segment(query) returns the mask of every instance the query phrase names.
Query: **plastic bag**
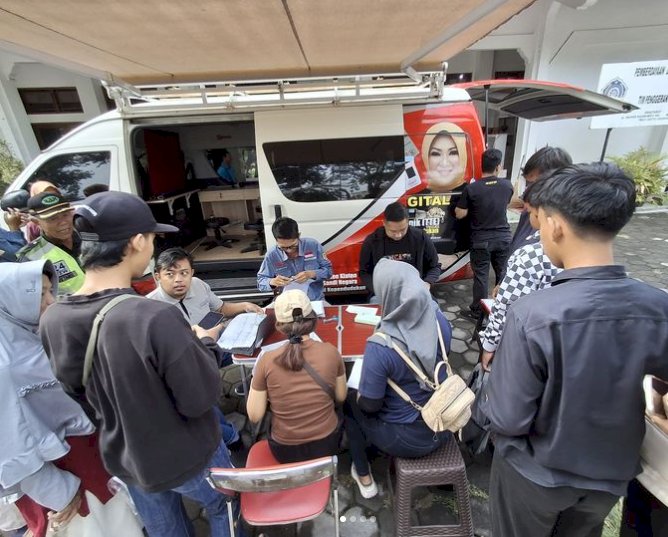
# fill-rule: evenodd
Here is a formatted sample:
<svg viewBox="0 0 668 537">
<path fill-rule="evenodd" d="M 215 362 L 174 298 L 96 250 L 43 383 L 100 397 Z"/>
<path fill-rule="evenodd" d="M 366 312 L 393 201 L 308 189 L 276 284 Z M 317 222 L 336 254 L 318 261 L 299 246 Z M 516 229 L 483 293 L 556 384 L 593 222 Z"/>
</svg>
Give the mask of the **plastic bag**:
<svg viewBox="0 0 668 537">
<path fill-rule="evenodd" d="M 96 496 L 87 491 L 85 493 L 90 513 L 85 518 L 78 514 L 65 526 L 57 528 L 48 528 L 46 537 L 143 537 L 142 528 L 124 494 L 119 493 L 114 496 L 105 504 L 100 503 Z"/>
<path fill-rule="evenodd" d="M 489 418 L 485 415 L 481 408 L 485 397 L 485 388 L 489 375 L 482 367 L 479 362 L 474 368 L 467 380 L 467 385 L 475 393 L 475 399 L 471 407 L 471 418 L 461 431 L 461 441 L 467 448 L 472 455 L 480 455 L 488 449 L 491 434 L 489 430 L 490 422 Z"/>
</svg>

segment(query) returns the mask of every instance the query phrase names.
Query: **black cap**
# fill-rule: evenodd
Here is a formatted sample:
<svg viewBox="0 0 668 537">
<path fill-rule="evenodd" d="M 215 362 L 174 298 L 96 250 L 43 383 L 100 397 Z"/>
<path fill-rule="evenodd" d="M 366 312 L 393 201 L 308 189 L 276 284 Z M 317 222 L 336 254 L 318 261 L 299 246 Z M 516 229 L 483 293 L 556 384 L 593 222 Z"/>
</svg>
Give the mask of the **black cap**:
<svg viewBox="0 0 668 537">
<path fill-rule="evenodd" d="M 60 194 L 46 191 L 29 198 L 27 206 L 31 215 L 35 216 L 38 218 L 48 219 L 61 213 L 74 210 L 73 206 Z"/>
<path fill-rule="evenodd" d="M 28 191 L 22 189 L 20 190 L 13 191 L 5 194 L 0 201 L 0 209 L 5 211 L 9 209 L 14 209 L 25 210 L 27 207 L 28 201 L 30 197 Z"/>
<path fill-rule="evenodd" d="M 81 204 L 77 204 L 74 222 L 75 227 L 79 232 L 82 240 L 104 242 L 128 239 L 140 233 L 166 233 L 179 231 L 177 227 L 169 225 L 157 223 L 148 205 L 139 197 L 133 194 L 118 192 L 101 192 L 85 199 Z"/>
</svg>

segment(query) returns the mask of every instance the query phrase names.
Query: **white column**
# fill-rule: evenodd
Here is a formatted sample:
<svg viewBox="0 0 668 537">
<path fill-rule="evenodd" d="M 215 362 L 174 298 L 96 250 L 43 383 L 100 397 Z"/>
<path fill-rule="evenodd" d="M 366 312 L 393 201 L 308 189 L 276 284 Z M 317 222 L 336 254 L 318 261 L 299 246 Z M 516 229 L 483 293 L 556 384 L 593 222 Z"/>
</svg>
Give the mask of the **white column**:
<svg viewBox="0 0 668 537">
<path fill-rule="evenodd" d="M 14 83 L 6 77 L 4 73 L 0 72 L 0 132 L 16 157 L 25 163 L 30 162 L 40 151 L 39 147 L 24 107 Z"/>
</svg>

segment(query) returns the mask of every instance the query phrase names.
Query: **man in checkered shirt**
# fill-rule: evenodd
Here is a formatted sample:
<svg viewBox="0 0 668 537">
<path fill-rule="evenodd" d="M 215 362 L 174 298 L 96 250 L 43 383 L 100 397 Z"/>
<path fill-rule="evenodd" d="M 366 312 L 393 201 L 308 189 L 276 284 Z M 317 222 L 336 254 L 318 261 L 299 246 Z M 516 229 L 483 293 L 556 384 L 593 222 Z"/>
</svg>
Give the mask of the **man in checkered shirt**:
<svg viewBox="0 0 668 537">
<path fill-rule="evenodd" d="M 530 242 L 519 248 L 513 253 L 508 262 L 507 272 L 501 283 L 490 314 L 487 326 L 481 334 L 481 340 L 483 351 L 481 360 L 483 366 L 487 371 L 499 343 L 506 320 L 507 309 L 510 305 L 521 297 L 537 290 L 549 287 L 553 279 L 561 270 L 553 265 L 545 254 L 540 241 L 539 230 L 529 237 Z M 531 206 L 531 200 L 538 193 L 541 183 L 529 183 L 523 197 L 528 210 L 531 224 L 534 229 L 538 228 L 537 211 Z"/>
</svg>

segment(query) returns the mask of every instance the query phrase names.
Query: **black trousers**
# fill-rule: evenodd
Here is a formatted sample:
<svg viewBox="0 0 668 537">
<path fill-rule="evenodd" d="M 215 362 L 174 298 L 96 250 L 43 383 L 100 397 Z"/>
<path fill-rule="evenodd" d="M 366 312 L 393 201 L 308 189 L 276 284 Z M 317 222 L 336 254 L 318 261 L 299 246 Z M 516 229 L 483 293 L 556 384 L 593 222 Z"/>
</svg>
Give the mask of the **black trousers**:
<svg viewBox="0 0 668 537">
<path fill-rule="evenodd" d="M 545 487 L 538 485 L 527 479 L 519 473 L 499 454 L 495 453 L 493 460 L 490 481 L 490 507 L 492 519 L 492 533 L 494 537 L 601 537 L 604 520 L 619 498 L 612 494 L 606 492 L 565 487 Z"/>
<path fill-rule="evenodd" d="M 634 479 L 629 484 L 627 496 L 624 502 L 624 509 L 620 537 L 656 537 L 668 535 L 668 507 L 651 494 L 638 480 Z"/>
<path fill-rule="evenodd" d="M 287 463 L 300 462 L 327 456 L 335 455 L 339 452 L 342 433 L 343 429 L 342 424 L 342 419 L 341 417 L 335 430 L 324 438 L 301 444 L 294 445 L 278 444 L 270 435 L 268 441 L 270 449 L 275 458 L 281 463 Z"/>
<path fill-rule="evenodd" d="M 499 284 L 505 275 L 508 260 L 511 252 L 509 250 L 510 238 L 506 239 L 496 239 L 484 241 L 473 241 L 470 253 L 471 264 L 474 275 L 472 304 L 471 302 L 470 309 L 475 312 L 480 312 L 480 300 L 488 297 L 489 280 L 489 269 L 491 264 L 495 274 L 495 285 Z"/>
</svg>

